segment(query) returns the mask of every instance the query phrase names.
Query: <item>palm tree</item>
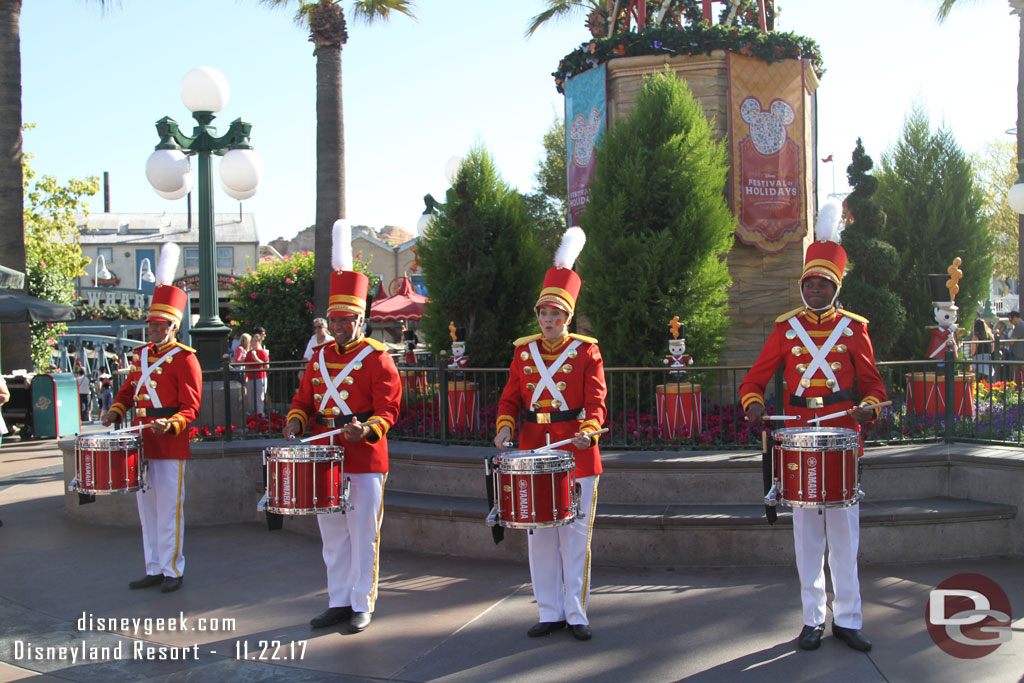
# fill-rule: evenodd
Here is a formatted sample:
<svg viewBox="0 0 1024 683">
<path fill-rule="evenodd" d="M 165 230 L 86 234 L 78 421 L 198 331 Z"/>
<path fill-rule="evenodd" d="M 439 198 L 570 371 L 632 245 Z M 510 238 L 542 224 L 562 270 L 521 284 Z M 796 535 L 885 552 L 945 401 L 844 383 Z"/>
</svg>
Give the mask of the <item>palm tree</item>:
<svg viewBox="0 0 1024 683">
<path fill-rule="evenodd" d="M 22 143 L 20 33 L 20 12 L 23 0 L 0 0 L 0 252 L 3 256 L 3 265 L 22 272 L 26 270 L 23 208 Z M 2 367 L 9 369 L 31 367 L 30 345 L 28 323 L 2 325 Z M 97 0 L 104 9 L 112 4 L 112 0 Z"/>
<path fill-rule="evenodd" d="M 317 128 L 316 151 L 316 208 L 314 238 L 315 261 L 314 286 L 314 305 L 319 314 L 327 310 L 331 259 L 323 257 L 331 253 L 331 234 L 334 221 L 345 216 L 344 126 L 343 121 L 341 69 L 341 51 L 348 38 L 342 0 L 260 0 L 261 4 L 274 7 L 297 6 L 295 22 L 310 30 L 310 41 L 315 44 L 316 68 L 316 114 Z M 409 0 L 352 0 L 352 14 L 369 24 L 377 20 L 387 21 L 392 11 L 413 17 L 413 3 Z"/>
</svg>

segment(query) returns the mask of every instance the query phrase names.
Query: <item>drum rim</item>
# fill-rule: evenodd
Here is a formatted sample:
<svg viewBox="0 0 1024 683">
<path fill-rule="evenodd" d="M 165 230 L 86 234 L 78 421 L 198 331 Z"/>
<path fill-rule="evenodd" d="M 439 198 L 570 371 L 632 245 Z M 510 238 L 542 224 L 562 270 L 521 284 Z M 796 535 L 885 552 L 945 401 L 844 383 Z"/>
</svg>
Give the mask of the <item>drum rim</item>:
<svg viewBox="0 0 1024 683">
<path fill-rule="evenodd" d="M 87 435 L 81 434 L 75 437 L 75 445 L 77 449 L 94 451 L 97 450 L 115 450 L 109 447 L 112 445 L 117 445 L 132 444 L 138 446 L 142 444 L 142 439 L 141 435 L 132 433 L 120 434 L 105 435 L 91 434 Z M 119 448 L 117 450 L 123 450 Z"/>
<path fill-rule="evenodd" d="M 784 450 L 820 451 L 837 450 L 849 448 L 859 448 L 860 435 L 856 430 L 834 427 L 811 427 L 807 428 L 794 427 L 774 430 L 771 437 L 779 443 L 778 447 Z"/>
<path fill-rule="evenodd" d="M 567 472 L 575 469 L 575 457 L 571 452 L 554 450 L 540 452 L 519 450 L 521 451 L 504 451 L 495 456 L 495 467 L 500 474 L 515 474 L 545 474 L 555 472 Z"/>
<path fill-rule="evenodd" d="M 263 450 L 264 457 L 268 460 L 273 460 L 295 462 L 319 462 L 344 461 L 344 449 L 338 446 L 328 445 L 304 445 L 302 446 L 269 446 Z"/>
</svg>

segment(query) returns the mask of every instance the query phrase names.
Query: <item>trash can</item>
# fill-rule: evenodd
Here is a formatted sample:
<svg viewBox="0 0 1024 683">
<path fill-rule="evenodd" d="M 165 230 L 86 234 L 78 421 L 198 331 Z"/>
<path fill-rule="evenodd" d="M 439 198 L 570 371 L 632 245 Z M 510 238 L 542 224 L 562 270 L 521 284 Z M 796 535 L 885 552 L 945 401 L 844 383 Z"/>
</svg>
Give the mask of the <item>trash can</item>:
<svg viewBox="0 0 1024 683">
<path fill-rule="evenodd" d="M 29 439 L 33 437 L 33 430 L 32 426 L 33 418 L 31 387 L 31 376 L 19 375 L 4 377 L 10 393 L 10 400 L 2 406 L 2 416 L 10 432 L 14 433 L 17 429 L 17 434 L 23 439 Z"/>
<path fill-rule="evenodd" d="M 70 435 L 76 435 L 80 432 L 81 420 L 77 382 L 71 373 L 37 374 L 32 380 L 33 425 L 36 438 L 58 438 Z"/>
</svg>

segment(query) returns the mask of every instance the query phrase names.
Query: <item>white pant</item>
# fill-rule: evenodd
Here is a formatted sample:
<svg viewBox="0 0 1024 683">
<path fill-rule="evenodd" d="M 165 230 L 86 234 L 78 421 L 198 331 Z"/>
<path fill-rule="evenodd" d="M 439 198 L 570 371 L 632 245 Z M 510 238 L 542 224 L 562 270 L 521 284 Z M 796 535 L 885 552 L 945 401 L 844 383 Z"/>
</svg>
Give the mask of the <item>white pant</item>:
<svg viewBox="0 0 1024 683">
<path fill-rule="evenodd" d="M 136 492 L 137 502 L 142 531 L 146 574 L 179 577 L 183 575 L 185 560 L 183 553 L 184 522 L 183 505 L 185 494 L 185 459 L 151 459 L 146 461 L 148 490 Z"/>
<path fill-rule="evenodd" d="M 584 516 L 569 524 L 553 528 L 534 529 L 528 536 L 529 562 L 534 595 L 539 609 L 541 622 L 566 621 L 570 624 L 588 624 L 586 613 L 590 586 L 590 541 L 596 513 L 598 475 L 576 479 L 581 488 L 581 511 Z"/>
<path fill-rule="evenodd" d="M 826 622 L 826 583 L 824 573 L 824 555 L 827 541 L 830 569 L 835 597 L 833 603 L 834 623 L 844 628 L 859 629 L 863 626 L 857 562 L 859 542 L 859 504 L 844 508 L 829 508 L 822 510 L 803 508 L 793 508 L 793 527 L 797 566 L 800 579 L 804 625 L 817 626 Z"/>
<path fill-rule="evenodd" d="M 326 567 L 329 607 L 351 606 L 355 612 L 372 612 L 377 595 L 379 547 L 379 534 L 383 511 L 383 490 L 387 475 L 382 473 L 346 474 L 351 483 L 349 502 L 354 508 L 344 512 L 317 515 L 323 546 L 323 556 Z"/>
</svg>

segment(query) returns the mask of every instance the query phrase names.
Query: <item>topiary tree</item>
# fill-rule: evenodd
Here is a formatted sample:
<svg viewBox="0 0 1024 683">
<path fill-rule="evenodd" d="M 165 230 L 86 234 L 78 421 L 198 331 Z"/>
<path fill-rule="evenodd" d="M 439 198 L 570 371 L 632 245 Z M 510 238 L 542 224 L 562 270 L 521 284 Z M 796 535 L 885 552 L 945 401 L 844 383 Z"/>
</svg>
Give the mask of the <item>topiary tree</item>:
<svg viewBox="0 0 1024 683">
<path fill-rule="evenodd" d="M 933 133 L 926 112 L 915 106 L 905 121 L 901 137 L 893 148 L 883 155 L 878 178 L 877 200 L 889 218 L 879 237 L 894 246 L 901 260 L 900 275 L 891 285 L 907 311 L 907 323 L 893 347 L 894 359 L 922 358 L 928 344 L 928 326 L 934 325 L 930 292 L 926 276 L 930 273 L 944 273 L 956 256 L 962 257 L 964 277 L 955 303 L 960 307 L 961 325 L 969 324 L 978 305 L 987 297 L 992 271 L 991 237 L 983 215 L 983 196 L 974 181 L 971 164 L 949 130 L 941 129 Z"/>
<path fill-rule="evenodd" d="M 512 350 L 511 341 L 537 329 L 533 308 L 540 290 L 545 266 L 551 259 L 539 250 L 535 226 L 531 221 L 522 197 L 501 179 L 491 156 L 481 144 L 470 150 L 452 187 L 447 191 L 445 204 L 427 228 L 418 245 L 419 258 L 430 295 L 422 323 L 422 329 L 428 344 L 436 351 L 450 349 L 449 321 L 466 329 L 468 354 L 476 367 L 502 367 L 508 364 Z"/>
<path fill-rule="evenodd" d="M 866 153 L 859 137 L 846 173 L 853 190 L 846 200 L 846 206 L 852 220 L 842 233 L 842 243 L 848 255 L 850 272 L 845 276 L 840 297 L 843 307 L 868 318 L 874 330 L 883 330 L 884 334 L 875 334 L 872 339 L 877 357 L 888 358 L 896 341 L 906 322 L 906 312 L 900 300 L 890 289 L 890 284 L 900 275 L 900 256 L 892 245 L 878 238 L 886 225 L 886 217 L 879 204 L 871 199 L 878 186 L 878 180 L 870 174 L 874 161 Z"/>
<path fill-rule="evenodd" d="M 706 116 L 686 84 L 667 71 L 645 79 L 630 115 L 612 125 L 596 155 L 596 179 L 591 185 L 589 205 L 580 223 L 588 237 L 577 267 L 583 282 L 579 311 L 589 323 L 589 329 L 599 340 L 607 365 L 630 366 L 659 363 L 666 345 L 668 321 L 676 314 L 685 323 L 689 349 L 701 365 L 716 362 L 729 322 L 726 316 L 727 288 L 731 282 L 724 257 L 732 247 L 735 222 L 723 194 L 728 169 L 725 145 L 714 140 Z"/>
<path fill-rule="evenodd" d="M 315 257 L 311 252 L 302 252 L 296 255 L 285 255 L 282 261 L 260 263 L 255 270 L 249 269 L 246 275 L 235 281 L 230 324 L 235 332 L 250 332 L 257 326 L 265 327 L 272 352 L 272 360 L 300 360 L 310 335 L 311 324 L 314 317 L 313 290 Z M 356 255 L 354 259 L 354 269 L 368 275 L 369 262 Z"/>
<path fill-rule="evenodd" d="M 529 212 L 536 226 L 543 253 L 554 254 L 567 227 L 568 196 L 566 162 L 566 139 L 564 122 L 560 119 L 555 119 L 551 124 L 542 139 L 544 155 L 539 162 L 534 176 L 536 191 L 524 197 Z"/>
</svg>

